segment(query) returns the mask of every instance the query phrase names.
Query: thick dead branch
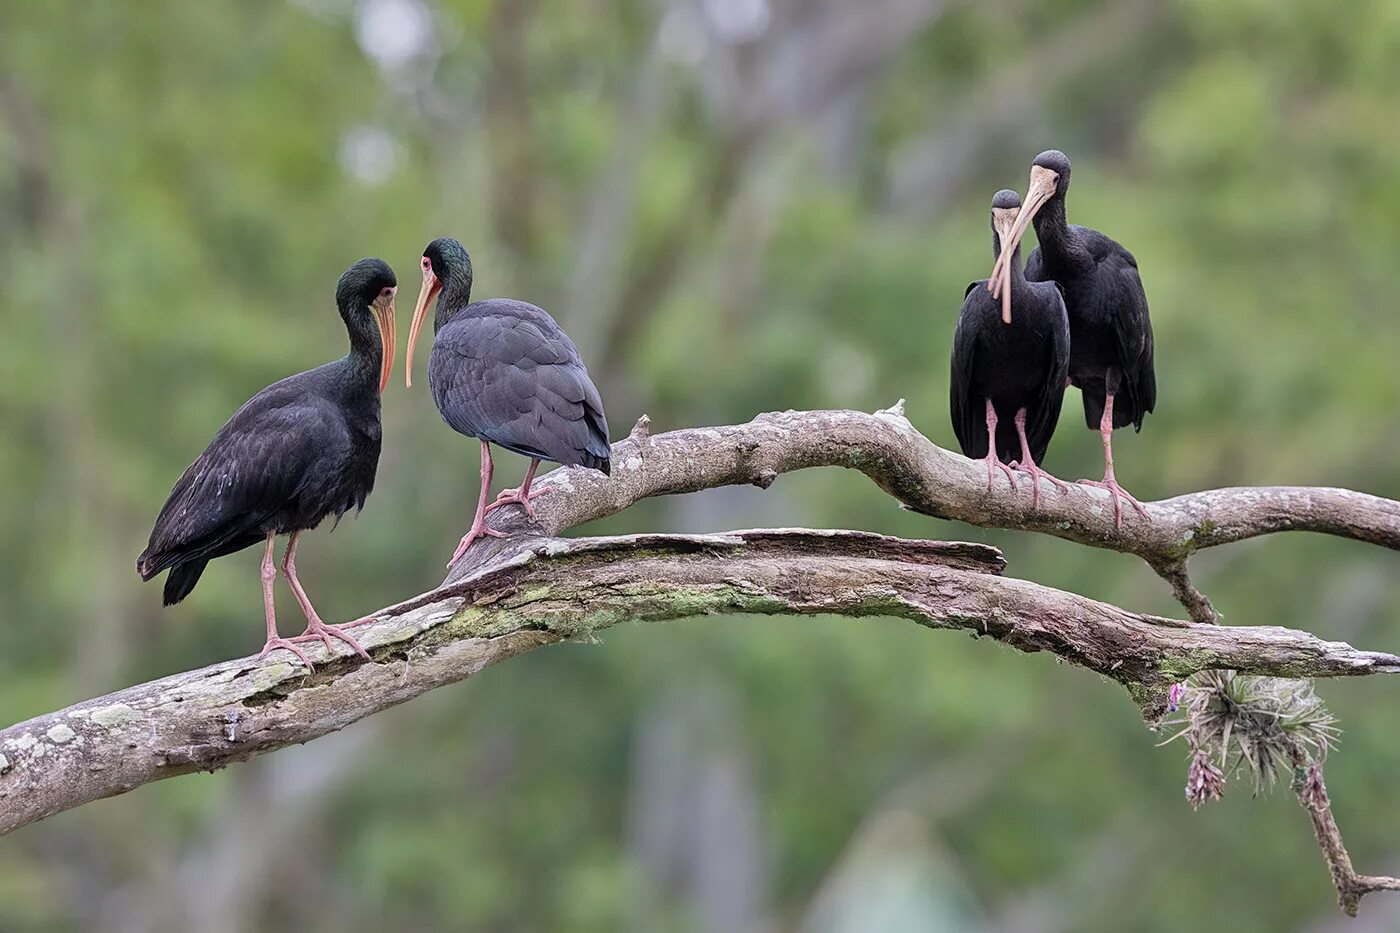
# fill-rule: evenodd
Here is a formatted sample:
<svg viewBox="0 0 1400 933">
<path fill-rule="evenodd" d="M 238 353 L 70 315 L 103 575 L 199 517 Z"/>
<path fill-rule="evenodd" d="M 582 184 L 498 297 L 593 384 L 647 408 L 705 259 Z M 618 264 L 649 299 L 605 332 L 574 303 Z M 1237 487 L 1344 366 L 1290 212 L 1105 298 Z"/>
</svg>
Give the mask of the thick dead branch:
<svg viewBox="0 0 1400 933">
<path fill-rule="evenodd" d="M 170 776 L 217 768 L 323 735 L 438 686 L 463 679 L 501 660 L 567 638 L 580 638 L 623 621 L 664 621 L 719 613 L 896 617 L 988 636 L 1023 651 L 1046 651 L 1123 684 L 1150 716 L 1160 710 L 1169 684 L 1201 669 L 1218 667 L 1291 677 L 1341 676 L 1400 671 L 1400 656 L 1363 651 L 1280 627 L 1228 628 L 1142 616 L 1079 596 L 999 575 L 1004 564 L 997 550 L 979 545 L 905 540 L 864 533 L 791 530 L 686 536 L 650 535 L 541 542 L 458 582 L 378 613 L 360 635 L 374 660 L 313 653 L 316 673 L 277 658 L 228 662 L 144 684 L 0 731 L 0 834 L 89 801 Z"/>
<path fill-rule="evenodd" d="M 312 739 L 526 651 L 629 621 L 664 621 L 716 613 L 895 617 L 990 637 L 1025 652 L 1044 651 L 1124 685 L 1150 722 L 1162 717 L 1170 685 L 1204 669 L 1301 678 L 1400 672 L 1400 658 L 1278 627 L 1218 627 L 1213 607 L 1187 576 L 1187 561 L 1196 550 L 1278 531 L 1307 529 L 1400 549 L 1400 503 L 1341 489 L 1298 487 L 1235 488 L 1205 491 L 1147 504 L 1148 520 L 1129 512 L 1116 530 L 1107 494 L 1087 487 L 1047 492 L 1033 509 L 1028 490 L 987 492 L 983 466 L 936 446 L 913 427 L 899 405 L 872 415 L 850 411 L 771 412 L 742 425 L 651 434 L 646 417 L 614 449 L 612 478 L 584 470 L 554 470 L 536 485 L 560 493 L 540 498 L 533 523 L 507 509 L 491 517 L 511 538 L 479 541 L 438 589 L 370 616 L 360 637 L 373 660 L 311 652 L 316 672 L 278 659 L 233 661 L 143 684 L 0 731 L 0 834 L 85 803 L 171 776 L 219 767 Z M 853 531 L 772 531 L 566 539 L 557 536 L 574 526 L 621 511 L 642 498 L 738 484 L 768 487 L 784 472 L 815 466 L 841 466 L 862 471 L 908 509 L 982 526 L 1039 531 L 1081 543 L 1138 555 L 1167 580 L 1195 623 L 1143 615 L 1003 575 L 1001 554 L 986 546 L 900 539 Z M 1352 870 L 1328 807 L 1316 794 L 1304 800 L 1347 911 L 1367 892 L 1400 885 L 1395 879 L 1358 875 Z"/>
<path fill-rule="evenodd" d="M 743 425 L 679 430 L 651 436 L 645 417 L 627 439 L 614 445 L 612 478 L 584 470 L 554 470 L 537 484 L 567 491 L 568 496 L 543 496 L 536 506 L 538 524 L 531 525 L 512 511 L 495 519 L 503 529 L 552 536 L 583 523 L 620 512 L 644 497 L 691 492 L 723 485 L 771 485 L 780 474 L 809 467 L 838 466 L 859 470 L 909 509 L 978 526 L 1043 532 L 1087 545 L 1138 555 L 1171 583 L 1175 593 L 1197 621 L 1214 621 L 1214 611 L 1185 575 L 1188 558 L 1198 550 L 1280 531 L 1314 531 L 1400 549 L 1400 502 L 1343 489 L 1314 487 L 1235 487 L 1199 492 L 1145 504 L 1150 520 L 1126 513 L 1118 530 L 1108 494 L 1100 489 L 1075 485 L 1067 493 L 1046 489 L 1037 510 L 1024 483 L 1019 494 L 1002 485 L 989 494 L 984 466 L 934 444 L 908 421 L 900 404 L 874 415 L 846 410 L 766 413 Z M 510 540 L 477 544 L 449 580 L 471 572 L 517 546 Z"/>
</svg>

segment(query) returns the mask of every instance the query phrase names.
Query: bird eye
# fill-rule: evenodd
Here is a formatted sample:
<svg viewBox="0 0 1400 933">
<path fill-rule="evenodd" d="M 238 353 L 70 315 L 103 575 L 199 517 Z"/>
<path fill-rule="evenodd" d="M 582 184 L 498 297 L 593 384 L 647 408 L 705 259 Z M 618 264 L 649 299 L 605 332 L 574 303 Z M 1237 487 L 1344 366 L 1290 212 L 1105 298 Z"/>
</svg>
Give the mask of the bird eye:
<svg viewBox="0 0 1400 933">
<path fill-rule="evenodd" d="M 429 258 L 425 256 L 421 259 L 421 264 L 424 271 L 429 271 L 431 268 L 431 262 Z"/>
<path fill-rule="evenodd" d="M 388 297 L 392 292 L 392 288 L 386 287 L 381 290 L 380 297 Z"/>
</svg>

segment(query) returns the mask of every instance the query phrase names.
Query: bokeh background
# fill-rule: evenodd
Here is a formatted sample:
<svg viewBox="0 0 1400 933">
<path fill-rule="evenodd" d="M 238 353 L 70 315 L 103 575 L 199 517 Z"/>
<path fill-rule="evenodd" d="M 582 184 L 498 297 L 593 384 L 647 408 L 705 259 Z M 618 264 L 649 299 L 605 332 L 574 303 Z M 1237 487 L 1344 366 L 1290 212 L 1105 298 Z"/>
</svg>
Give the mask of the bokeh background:
<svg viewBox="0 0 1400 933">
<path fill-rule="evenodd" d="M 657 428 L 733 422 L 779 408 L 882 408 L 904 396 L 913 423 L 946 445 L 949 342 L 965 285 L 989 270 L 988 198 L 1000 186 L 1024 187 L 1030 158 L 1053 145 L 1075 160 L 1069 216 L 1118 237 L 1139 257 L 1156 327 L 1160 411 L 1116 445 L 1120 478 L 1144 499 L 1227 484 L 1329 483 L 1399 496 L 1400 276 L 1400 7 L 1391 1 L 1081 0 L 259 0 L 219 3 L 17 2 L 0 7 L 0 713 L 5 724 L 144 679 L 246 653 L 262 642 L 256 552 L 217 561 L 187 603 L 168 611 L 132 567 L 170 484 L 241 401 L 272 380 L 341 355 L 345 338 L 331 298 L 337 275 L 357 257 L 379 254 L 400 271 L 402 333 L 424 243 L 451 233 L 473 252 L 478 296 L 519 296 L 552 310 L 588 359 L 618 437 L 645 411 Z M 712 619 L 630 628 L 528 655 L 328 738 L 223 772 L 171 780 L 34 825 L 0 841 L 0 928 L 8 930 L 678 930 L 682 931 L 1149 930 L 1394 930 L 1400 899 L 1378 893 L 1344 926 L 1306 821 L 1288 792 L 1253 801 L 1245 785 L 1197 814 L 1183 802 L 1184 750 L 1147 731 L 1121 689 L 1049 659 L 895 621 Z M 475 502 L 476 450 L 441 423 L 425 390 L 403 391 L 401 361 L 385 403 L 386 451 L 365 514 L 306 539 L 302 577 L 327 618 L 350 618 L 434 586 Z M 725 490 L 642 505 L 585 531 L 706 530 L 795 523 L 990 542 L 1006 549 L 1012 573 L 1142 610 L 1179 614 L 1164 585 L 1134 559 L 1033 536 L 991 532 L 909 515 L 857 474 L 837 470 L 785 476 L 770 490 Z M 1200 555 L 1197 580 L 1233 624 L 1286 624 L 1374 648 L 1400 648 L 1395 555 L 1339 540 L 1283 535 Z M 1400 871 L 1400 684 L 1370 679 L 1319 687 L 1346 730 L 1327 772 L 1340 822 L 1361 871 Z M 1101 450 L 1072 390 L 1047 465 L 1062 476 L 1098 476 Z M 301 625 L 283 589 L 283 629 Z"/>
</svg>

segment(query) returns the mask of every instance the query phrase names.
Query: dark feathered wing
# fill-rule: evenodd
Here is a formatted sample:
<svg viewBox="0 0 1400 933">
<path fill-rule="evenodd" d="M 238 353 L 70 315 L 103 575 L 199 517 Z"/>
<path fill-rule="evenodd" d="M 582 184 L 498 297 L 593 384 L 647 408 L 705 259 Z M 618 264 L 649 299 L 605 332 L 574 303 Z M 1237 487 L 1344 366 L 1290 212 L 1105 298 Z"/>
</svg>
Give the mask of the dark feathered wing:
<svg viewBox="0 0 1400 933">
<path fill-rule="evenodd" d="M 1152 342 L 1152 318 L 1148 315 L 1147 296 L 1132 253 L 1120 247 L 1121 255 L 1120 276 L 1124 299 L 1112 321 L 1124 362 L 1123 370 L 1124 390 L 1132 406 L 1119 421 L 1118 399 L 1114 399 L 1113 422 L 1117 428 L 1130 423 L 1138 430 L 1142 430 L 1142 417 L 1156 407 L 1156 364 Z"/>
<path fill-rule="evenodd" d="M 166 605 L 179 601 L 193 588 L 207 561 L 259 542 L 280 516 L 296 513 L 303 488 L 313 477 L 313 464 L 321 456 L 348 451 L 351 442 L 344 418 L 322 398 L 279 399 L 280 382 L 252 399 L 221 428 L 204 452 L 182 474 L 157 518 L 147 547 L 137 560 L 137 570 L 146 581 L 170 567 L 165 593 Z"/>
<path fill-rule="evenodd" d="M 1113 255 L 1107 260 L 1115 277 L 1119 299 L 1113 319 L 1114 330 L 1122 360 L 1123 380 L 1119 397 L 1115 397 L 1114 426 L 1120 427 L 1132 424 L 1140 431 L 1144 416 L 1155 408 L 1156 392 L 1153 334 L 1145 292 L 1134 257 L 1126 249 L 1115 243 Z"/>
<path fill-rule="evenodd" d="M 520 454 L 566 465 L 579 465 L 610 472 L 608 429 L 601 399 L 573 343 L 545 311 L 522 302 L 498 299 L 470 305 L 440 330 L 435 338 L 428 378 L 439 410 L 449 425 L 462 434 L 483 439 Z"/>
<path fill-rule="evenodd" d="M 981 304 L 991 300 L 983 281 L 971 283 L 965 294 L 965 299 L 954 335 L 950 377 L 950 412 L 955 435 L 965 456 L 975 459 L 986 457 L 987 451 L 985 400 L 972 398 L 971 381 L 976 356 L 976 333 L 974 322 L 978 315 Z"/>
<path fill-rule="evenodd" d="M 1060 416 L 1067 379 L 1071 347 L 1068 320 L 1061 287 L 1054 283 L 1031 283 L 1031 287 L 1039 293 L 1038 297 L 1051 305 L 1052 313 L 1048 316 L 1054 323 L 1045 345 L 1046 364 L 1046 377 L 1033 403 L 1028 406 L 1027 438 L 1034 462 L 1042 464 Z"/>
</svg>

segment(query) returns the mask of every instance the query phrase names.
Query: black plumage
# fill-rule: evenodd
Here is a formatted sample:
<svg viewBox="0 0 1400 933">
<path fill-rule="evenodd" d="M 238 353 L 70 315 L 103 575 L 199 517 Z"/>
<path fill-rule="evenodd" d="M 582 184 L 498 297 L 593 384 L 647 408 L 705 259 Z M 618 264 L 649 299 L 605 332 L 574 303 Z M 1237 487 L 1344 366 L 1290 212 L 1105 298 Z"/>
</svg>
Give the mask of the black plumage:
<svg viewBox="0 0 1400 933">
<path fill-rule="evenodd" d="M 265 541 L 263 576 L 268 640 L 263 652 L 284 646 L 306 660 L 296 641 L 333 634 L 362 651 L 351 637 L 319 621 L 295 576 L 295 550 L 299 534 L 349 510 L 362 508 L 373 487 L 381 448 L 380 395 L 393 365 L 395 276 L 390 267 L 379 259 L 364 259 L 353 266 L 339 278 L 336 300 L 350 338 L 350 351 L 344 358 L 276 382 L 254 395 L 221 427 L 206 449 L 179 477 L 156 521 L 147 547 L 137 560 L 137 571 L 145 581 L 168 569 L 163 598 L 168 606 L 188 596 L 210 560 Z M 308 631 L 297 640 L 278 638 L 271 599 L 272 551 L 275 535 L 292 535 L 282 567 L 308 618 Z"/>
<path fill-rule="evenodd" d="M 1048 149 L 1034 159 L 1025 207 L 1011 246 L 1015 246 L 1032 219 L 1040 243 L 1027 262 L 1025 277 L 1033 281 L 1053 281 L 1063 289 L 1069 317 L 1072 348 L 1069 370 L 1070 381 L 1081 390 L 1087 426 L 1100 431 L 1104 444 L 1105 472 L 1103 480 L 1089 483 L 1109 490 L 1114 502 L 1116 522 L 1121 522 L 1121 495 L 1145 516 L 1144 508 L 1118 484 L 1114 475 L 1111 430 L 1131 424 L 1140 431 L 1144 417 L 1156 407 L 1156 388 L 1153 335 L 1145 291 L 1134 256 L 1120 244 L 1097 230 L 1067 223 L 1065 202 L 1070 180 L 1070 161 L 1061 151 Z"/>
<path fill-rule="evenodd" d="M 408 353 L 409 385 L 415 342 L 429 305 L 436 299 L 433 342 L 428 372 L 430 389 L 442 417 L 455 431 L 481 441 L 483 487 L 475 521 L 453 556 L 454 562 L 472 541 L 484 534 L 499 535 L 482 524 L 489 510 L 514 502 L 533 515 L 529 500 L 542 491 L 529 489 L 540 460 L 610 472 L 610 445 L 603 403 L 572 340 L 544 309 L 511 298 L 471 302 L 472 266 L 467 250 L 455 239 L 441 238 L 429 244 L 422 257 L 423 283 L 410 332 Z M 492 505 L 485 504 L 492 471 L 489 443 L 532 458 L 522 487 L 504 492 Z"/>
<path fill-rule="evenodd" d="M 1040 469 L 1061 409 L 1070 354 L 1069 324 L 1060 290 L 1052 283 L 1026 281 L 1017 254 L 1012 254 L 1009 273 L 1010 323 L 1004 321 L 1002 305 L 988 292 L 986 280 L 969 285 L 954 336 L 950 386 L 950 407 L 954 430 L 965 456 L 987 460 L 989 490 L 999 467 L 1015 489 L 1015 475 L 1005 462 L 1018 460 L 1018 468 L 1032 475 L 1034 505 L 1039 503 L 1038 478 L 1044 476 L 1064 489 L 1065 484 Z M 1001 190 L 992 202 L 993 252 L 999 253 L 1003 237 L 1012 229 L 1021 203 L 1014 191 Z"/>
</svg>

